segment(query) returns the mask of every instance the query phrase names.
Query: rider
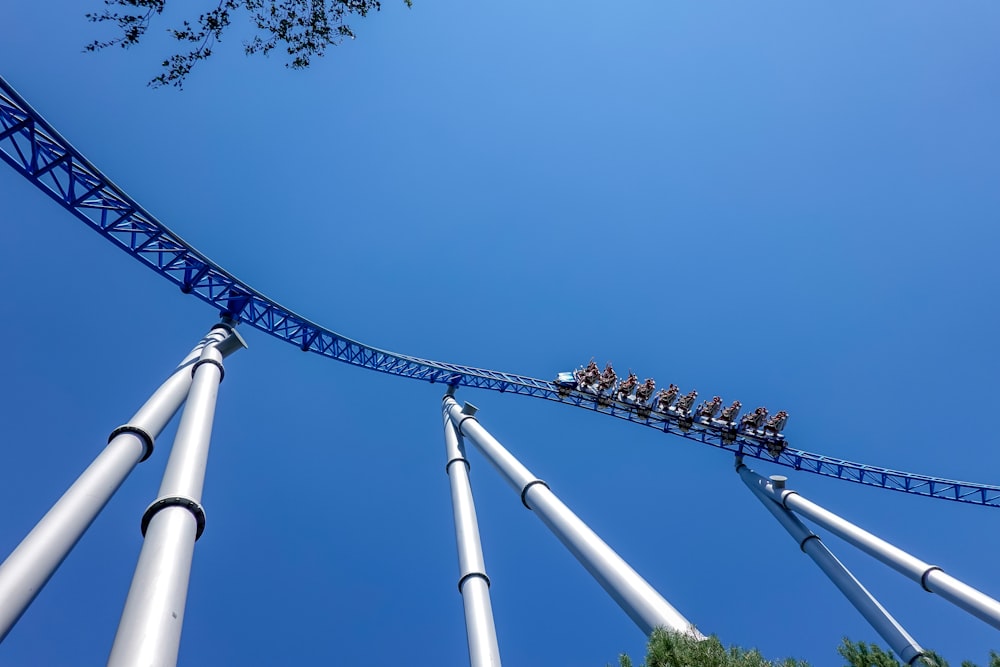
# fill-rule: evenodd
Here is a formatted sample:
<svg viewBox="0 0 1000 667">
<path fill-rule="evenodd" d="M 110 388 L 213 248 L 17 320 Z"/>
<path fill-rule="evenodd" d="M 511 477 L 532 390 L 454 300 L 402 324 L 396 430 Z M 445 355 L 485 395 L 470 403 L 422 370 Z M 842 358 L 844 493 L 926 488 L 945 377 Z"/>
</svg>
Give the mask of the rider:
<svg viewBox="0 0 1000 667">
<path fill-rule="evenodd" d="M 636 400 L 642 403 L 646 403 L 652 395 L 655 389 L 655 381 L 651 378 L 647 378 L 642 385 L 636 389 Z"/>
<path fill-rule="evenodd" d="M 741 402 L 739 400 L 735 400 L 731 405 L 723 409 L 720 415 L 720 419 L 729 423 L 735 422 L 737 414 L 742 406 Z"/>
<path fill-rule="evenodd" d="M 618 388 L 618 394 L 619 400 L 624 400 L 631 392 L 635 387 L 638 382 L 637 377 L 633 372 L 629 371 L 629 375 L 625 380 L 621 382 Z"/>
<path fill-rule="evenodd" d="M 662 412 L 666 412 L 676 399 L 679 392 L 678 386 L 672 383 L 665 389 L 661 389 L 657 396 L 657 409 Z"/>
<path fill-rule="evenodd" d="M 710 400 L 712 401 L 706 400 L 699 406 L 697 413 L 699 417 L 706 417 L 710 419 L 717 413 L 721 405 L 722 400 L 720 396 L 715 396 Z"/>
<path fill-rule="evenodd" d="M 689 411 L 693 405 L 697 397 L 698 393 L 695 389 L 677 400 L 675 407 L 677 411 L 685 413 Z"/>
<path fill-rule="evenodd" d="M 611 388 L 614 384 L 617 378 L 611 363 L 612 362 L 608 361 L 600 379 L 600 387 L 601 391 Z"/>
<path fill-rule="evenodd" d="M 757 430 L 764 424 L 767 417 L 768 412 L 765 407 L 762 406 L 755 409 L 753 413 L 744 415 L 741 421 L 741 426 L 750 430 Z"/>
<path fill-rule="evenodd" d="M 784 427 L 788 418 L 788 412 L 782 409 L 768 420 L 765 427 L 765 432 L 771 431 L 777 435 Z"/>
<path fill-rule="evenodd" d="M 578 389 L 581 390 L 585 387 L 592 385 L 600 379 L 600 372 L 596 364 L 592 358 L 587 366 L 576 373 L 575 376 L 578 382 Z"/>
</svg>

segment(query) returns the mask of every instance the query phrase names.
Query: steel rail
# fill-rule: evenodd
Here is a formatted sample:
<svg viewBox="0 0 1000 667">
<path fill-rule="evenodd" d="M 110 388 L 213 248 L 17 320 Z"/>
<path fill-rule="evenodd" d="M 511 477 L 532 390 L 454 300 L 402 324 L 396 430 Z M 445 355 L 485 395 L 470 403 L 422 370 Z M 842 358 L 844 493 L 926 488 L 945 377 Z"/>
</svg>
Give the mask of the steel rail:
<svg viewBox="0 0 1000 667">
<path fill-rule="evenodd" d="M 79 219 L 127 253 L 179 287 L 185 294 L 192 294 L 235 319 L 308 352 L 388 374 L 430 382 L 532 396 L 592 410 L 736 453 L 806 472 L 900 492 L 985 506 L 1000 507 L 1000 486 L 958 481 L 866 465 L 786 447 L 778 457 L 771 456 L 763 443 L 740 435 L 732 442 L 723 441 L 720 433 L 696 426 L 686 430 L 671 416 L 615 402 L 602 406 L 593 395 L 561 389 L 551 381 L 497 371 L 418 358 L 375 348 L 333 332 L 278 304 L 215 264 L 151 215 L 77 151 L 0 76 L 0 158 Z"/>
</svg>

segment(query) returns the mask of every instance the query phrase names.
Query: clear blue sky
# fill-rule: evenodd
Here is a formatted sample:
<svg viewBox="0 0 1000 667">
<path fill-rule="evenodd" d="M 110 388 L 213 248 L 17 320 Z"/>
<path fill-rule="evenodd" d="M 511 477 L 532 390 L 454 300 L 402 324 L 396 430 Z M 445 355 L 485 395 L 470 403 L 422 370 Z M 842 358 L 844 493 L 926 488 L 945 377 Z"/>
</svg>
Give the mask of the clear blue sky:
<svg viewBox="0 0 1000 667">
<path fill-rule="evenodd" d="M 244 58 L 236 33 L 194 72 L 183 92 L 145 88 L 170 47 L 157 30 L 147 47 L 86 55 L 81 46 L 105 34 L 81 16 L 99 3 L 7 3 L 0 54 L 3 75 L 79 149 L 156 216 L 234 274 L 315 321 L 367 343 L 409 354 L 548 378 L 594 357 L 680 387 L 791 412 L 787 437 L 801 449 L 928 474 L 999 484 L 996 286 L 1000 240 L 1000 5 L 994 2 L 793 3 L 789 2 L 462 3 L 417 1 L 410 11 L 394 1 L 354 27 L 359 35 L 302 73 L 285 70 L 280 59 Z M 441 388 L 339 365 L 247 330 L 250 349 L 230 358 L 221 392 L 204 498 L 209 524 L 196 550 L 181 651 L 183 665 L 460 665 L 467 661 L 439 406 Z M 798 656 L 820 666 L 840 664 L 834 649 L 843 635 L 875 642 L 876 636 L 741 484 L 726 453 L 583 411 L 523 398 L 462 389 L 459 397 L 481 406 L 481 421 L 701 630 L 774 657 Z M 4 296 L 0 553 L 8 553 L 215 319 L 214 312 L 127 258 L 6 167 L 0 169 L 0 275 Z M 474 451 L 472 473 L 503 659 L 507 665 L 602 667 L 623 651 L 640 655 L 644 637 Z M 173 431 L 129 479 L 0 649 L 0 665 L 104 664 L 141 544 L 139 516 L 155 495 Z M 998 596 L 999 511 L 920 498 L 792 473 L 790 486 L 992 595 Z M 958 663 L 1000 648 L 998 633 L 828 535 L 827 543 L 920 642 Z M 763 474 L 788 472 L 754 463 Z"/>
</svg>

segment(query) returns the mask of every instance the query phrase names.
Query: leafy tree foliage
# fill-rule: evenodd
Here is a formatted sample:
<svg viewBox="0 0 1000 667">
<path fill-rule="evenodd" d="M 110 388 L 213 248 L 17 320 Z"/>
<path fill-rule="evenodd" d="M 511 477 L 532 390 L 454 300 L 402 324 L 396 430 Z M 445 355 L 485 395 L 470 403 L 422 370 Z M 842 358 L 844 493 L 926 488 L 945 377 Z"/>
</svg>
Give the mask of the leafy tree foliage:
<svg viewBox="0 0 1000 667">
<path fill-rule="evenodd" d="M 790 658 L 773 662 L 766 659 L 755 649 L 746 650 L 738 647 L 725 648 L 717 637 L 712 636 L 703 641 L 697 641 L 687 636 L 657 628 L 650 637 L 647 647 L 647 657 L 641 667 L 809 667 L 808 663 Z M 632 667 L 632 660 L 626 655 L 620 655 L 619 660 L 619 667 Z"/>
<path fill-rule="evenodd" d="M 808 663 L 791 658 L 777 661 L 768 661 L 755 649 L 746 650 L 738 647 L 725 648 L 715 636 L 699 642 L 687 636 L 658 628 L 651 636 L 647 645 L 647 657 L 640 667 L 809 667 Z M 888 651 L 876 645 L 857 642 L 844 638 L 837 651 L 849 663 L 844 667 L 902 667 L 897 659 Z M 918 662 L 926 667 L 949 667 L 948 662 L 933 651 L 928 651 Z M 1000 667 L 1000 654 L 991 650 L 988 667 Z M 624 654 L 619 657 L 619 667 L 634 667 L 631 659 Z M 965 660 L 960 667 L 978 667 L 973 663 Z"/>
<path fill-rule="evenodd" d="M 180 26 L 168 29 L 172 37 L 185 46 L 182 50 L 162 62 L 163 72 L 148 83 L 152 86 L 173 85 L 180 88 L 195 64 L 211 56 L 214 48 L 236 17 L 243 15 L 255 27 L 256 33 L 243 47 L 247 54 L 268 54 L 279 46 L 288 56 L 286 66 L 295 69 L 308 68 L 313 58 L 323 56 L 327 47 L 339 44 L 346 38 L 354 39 L 355 34 L 346 20 L 352 16 L 364 17 L 381 8 L 380 0 L 217 0 L 215 7 L 211 6 L 195 20 L 183 20 Z M 117 45 L 125 49 L 138 44 L 146 33 L 152 21 L 164 11 L 167 0 L 104 0 L 105 10 L 85 15 L 92 22 L 113 24 L 119 32 L 117 36 L 105 41 L 96 40 L 85 47 L 90 52 Z M 412 6 L 412 0 L 403 0 L 407 6 Z"/>
<path fill-rule="evenodd" d="M 901 667 L 899 661 L 889 652 L 874 644 L 867 644 L 863 642 L 853 642 L 844 637 L 842 644 L 837 649 L 838 653 L 847 661 L 849 667 Z"/>
<path fill-rule="evenodd" d="M 846 667 L 901 667 L 900 662 L 889 652 L 873 644 L 866 644 L 862 642 L 854 642 L 845 637 L 837 650 L 839 654 L 849 663 Z M 934 651 L 927 651 L 917 662 L 928 667 L 949 667 L 949 662 Z M 1000 667 L 1000 656 L 995 651 L 991 651 L 988 667 Z M 977 667 L 973 662 L 963 661 L 960 667 Z"/>
</svg>

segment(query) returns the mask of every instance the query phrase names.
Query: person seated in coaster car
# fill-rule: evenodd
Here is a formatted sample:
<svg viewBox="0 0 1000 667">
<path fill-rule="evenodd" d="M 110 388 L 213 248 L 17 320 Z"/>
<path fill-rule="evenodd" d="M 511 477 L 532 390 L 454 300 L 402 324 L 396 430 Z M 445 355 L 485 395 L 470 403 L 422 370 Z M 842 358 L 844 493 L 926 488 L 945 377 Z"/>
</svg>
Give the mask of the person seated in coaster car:
<svg viewBox="0 0 1000 667">
<path fill-rule="evenodd" d="M 715 396 L 710 401 L 706 400 L 697 408 L 696 416 L 700 418 L 704 417 L 710 421 L 721 408 L 722 400 L 720 396 Z"/>
<path fill-rule="evenodd" d="M 770 432 L 777 436 L 787 423 L 788 415 L 787 411 L 781 410 L 769 419 L 764 426 L 765 435 Z"/>
<path fill-rule="evenodd" d="M 767 418 L 768 412 L 766 408 L 762 406 L 755 409 L 754 412 L 744 415 L 740 424 L 741 429 L 748 432 L 753 432 L 761 428 L 764 424 Z"/>
<path fill-rule="evenodd" d="M 719 420 L 732 424 L 736 422 L 736 418 L 742 405 L 739 400 L 735 400 L 730 406 L 723 408 L 719 416 Z"/>
<path fill-rule="evenodd" d="M 613 369 L 611 362 L 608 362 L 602 374 L 601 374 L 598 386 L 598 391 L 603 392 L 612 388 L 615 384 L 617 377 Z"/>
<path fill-rule="evenodd" d="M 656 409 L 660 412 L 666 413 L 676 399 L 679 392 L 677 385 L 671 383 L 668 388 L 659 390 L 656 401 L 657 405 Z"/>
<path fill-rule="evenodd" d="M 637 376 L 632 372 L 630 370 L 627 378 L 619 384 L 616 394 L 619 401 L 625 402 L 638 383 Z"/>
<path fill-rule="evenodd" d="M 695 389 L 677 400 L 673 408 L 677 412 L 685 416 L 691 409 L 697 397 L 698 393 Z"/>
<path fill-rule="evenodd" d="M 585 368 L 578 370 L 574 373 L 577 384 L 577 389 L 582 391 L 586 388 L 590 387 L 599 381 L 600 377 L 600 371 L 596 363 L 592 359 Z"/>
<path fill-rule="evenodd" d="M 636 389 L 635 396 L 637 402 L 644 405 L 649 401 L 655 389 L 655 382 L 652 378 L 648 378 Z"/>
</svg>

